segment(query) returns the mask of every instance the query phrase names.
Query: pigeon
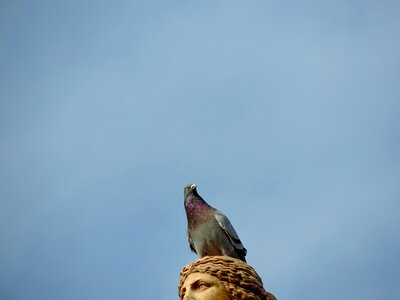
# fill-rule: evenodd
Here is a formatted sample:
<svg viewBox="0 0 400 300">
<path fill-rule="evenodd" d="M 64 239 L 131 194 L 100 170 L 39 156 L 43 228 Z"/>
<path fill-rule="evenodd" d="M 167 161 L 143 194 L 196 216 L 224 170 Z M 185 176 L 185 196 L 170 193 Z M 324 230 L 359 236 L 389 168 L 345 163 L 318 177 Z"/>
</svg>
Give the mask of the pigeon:
<svg viewBox="0 0 400 300">
<path fill-rule="evenodd" d="M 240 259 L 246 263 L 245 257 L 247 253 L 236 232 L 229 220 L 224 214 L 211 206 L 197 193 L 197 184 L 191 183 L 184 188 L 184 205 L 188 222 L 188 241 L 191 250 L 201 257 L 208 256 L 215 256 L 222 255 Z"/>
</svg>

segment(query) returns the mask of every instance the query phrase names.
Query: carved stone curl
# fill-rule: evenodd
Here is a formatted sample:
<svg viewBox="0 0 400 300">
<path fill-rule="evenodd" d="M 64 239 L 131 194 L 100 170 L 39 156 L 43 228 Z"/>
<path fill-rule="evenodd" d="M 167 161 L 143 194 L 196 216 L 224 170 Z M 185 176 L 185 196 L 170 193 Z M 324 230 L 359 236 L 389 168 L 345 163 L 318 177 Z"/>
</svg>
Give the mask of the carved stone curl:
<svg viewBox="0 0 400 300">
<path fill-rule="evenodd" d="M 228 295 L 228 298 L 232 300 L 276 300 L 276 298 L 270 293 L 264 290 L 262 281 L 254 269 L 246 263 L 240 260 L 226 256 L 206 256 L 201 258 L 193 263 L 186 266 L 180 271 L 180 280 L 178 288 L 178 292 L 181 299 L 184 299 L 185 293 L 186 291 L 185 282 L 189 275 L 196 273 L 204 273 L 216 277 L 220 285 L 224 288 Z M 204 299 L 200 297 L 199 299 Z"/>
</svg>

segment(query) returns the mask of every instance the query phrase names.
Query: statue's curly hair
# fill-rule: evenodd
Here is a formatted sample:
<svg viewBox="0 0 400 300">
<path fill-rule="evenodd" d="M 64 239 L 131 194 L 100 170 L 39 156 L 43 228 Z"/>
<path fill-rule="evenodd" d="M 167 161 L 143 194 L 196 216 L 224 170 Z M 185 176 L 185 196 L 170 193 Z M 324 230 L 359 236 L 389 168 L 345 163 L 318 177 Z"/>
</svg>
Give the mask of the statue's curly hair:
<svg viewBox="0 0 400 300">
<path fill-rule="evenodd" d="M 276 300 L 276 298 L 270 293 L 264 290 L 262 281 L 254 269 L 246 263 L 241 260 L 225 256 L 206 256 L 201 258 L 193 263 L 186 266 L 180 271 L 180 280 L 178 288 L 178 292 L 181 300 L 183 296 L 182 286 L 186 279 L 190 274 L 198 272 L 208 274 L 218 278 L 232 300 Z"/>
</svg>

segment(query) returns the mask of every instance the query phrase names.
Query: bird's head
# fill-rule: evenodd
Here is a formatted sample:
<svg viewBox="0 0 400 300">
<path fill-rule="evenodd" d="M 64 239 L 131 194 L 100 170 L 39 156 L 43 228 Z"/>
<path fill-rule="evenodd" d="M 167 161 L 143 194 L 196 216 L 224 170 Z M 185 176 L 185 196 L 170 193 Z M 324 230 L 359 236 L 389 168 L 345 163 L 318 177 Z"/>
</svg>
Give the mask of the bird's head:
<svg viewBox="0 0 400 300">
<path fill-rule="evenodd" d="M 187 196 L 191 195 L 192 194 L 197 195 L 197 189 L 196 191 L 197 185 L 194 183 L 190 183 L 186 185 L 184 189 L 184 197 L 187 198 Z"/>
</svg>

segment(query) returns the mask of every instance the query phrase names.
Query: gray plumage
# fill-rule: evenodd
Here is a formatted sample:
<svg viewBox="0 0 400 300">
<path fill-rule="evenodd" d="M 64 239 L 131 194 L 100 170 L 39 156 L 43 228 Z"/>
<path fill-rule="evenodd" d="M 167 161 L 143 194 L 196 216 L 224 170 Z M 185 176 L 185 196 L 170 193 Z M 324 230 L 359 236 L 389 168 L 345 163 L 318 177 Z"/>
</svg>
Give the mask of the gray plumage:
<svg viewBox="0 0 400 300">
<path fill-rule="evenodd" d="M 197 192 L 197 188 L 196 184 L 188 184 L 184 189 L 184 204 L 188 222 L 188 240 L 191 250 L 201 257 L 208 256 L 225 255 L 246 261 L 245 258 L 247 251 L 242 244 L 235 230 L 227 217 L 222 213 L 205 202 Z"/>
</svg>

